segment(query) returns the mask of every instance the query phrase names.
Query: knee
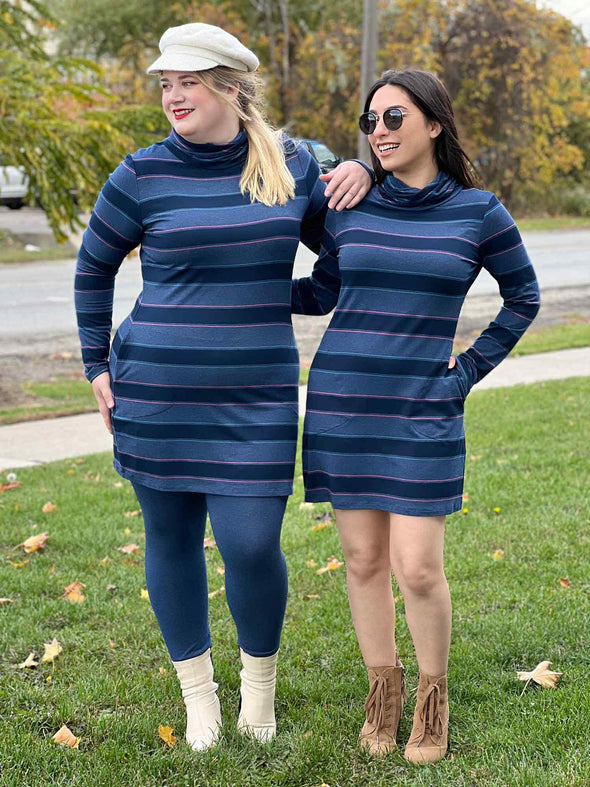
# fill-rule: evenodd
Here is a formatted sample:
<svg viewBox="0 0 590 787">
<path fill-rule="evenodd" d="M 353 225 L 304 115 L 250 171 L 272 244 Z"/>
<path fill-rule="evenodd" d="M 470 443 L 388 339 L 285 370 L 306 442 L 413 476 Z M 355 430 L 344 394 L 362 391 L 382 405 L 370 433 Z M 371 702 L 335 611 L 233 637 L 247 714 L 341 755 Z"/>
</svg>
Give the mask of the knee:
<svg viewBox="0 0 590 787">
<path fill-rule="evenodd" d="M 230 571 L 237 571 L 241 573 L 267 572 L 278 566 L 284 565 L 284 557 L 278 542 L 263 540 L 239 544 L 230 549 L 226 548 L 221 552 L 226 568 Z"/>
<path fill-rule="evenodd" d="M 373 548 L 369 546 L 361 546 L 347 549 L 345 553 L 345 557 L 347 576 L 355 582 L 363 584 L 369 582 L 376 576 L 383 572 L 390 573 L 391 569 L 388 555 L 381 550 Z"/>
<path fill-rule="evenodd" d="M 426 597 L 430 596 L 437 591 L 441 584 L 446 584 L 446 579 L 442 567 L 432 564 L 421 562 L 413 562 L 409 561 L 396 568 L 394 573 L 397 581 L 403 594 L 407 593 L 415 596 Z"/>
</svg>

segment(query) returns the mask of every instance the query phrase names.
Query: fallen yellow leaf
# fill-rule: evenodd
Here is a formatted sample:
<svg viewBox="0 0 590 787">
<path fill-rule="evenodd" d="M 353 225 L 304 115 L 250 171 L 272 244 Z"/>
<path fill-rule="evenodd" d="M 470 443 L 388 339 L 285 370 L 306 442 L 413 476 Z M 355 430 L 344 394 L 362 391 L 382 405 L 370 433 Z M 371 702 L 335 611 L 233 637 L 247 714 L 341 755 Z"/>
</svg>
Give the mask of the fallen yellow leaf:
<svg viewBox="0 0 590 787">
<path fill-rule="evenodd" d="M 53 740 L 60 745 L 78 749 L 80 738 L 75 737 L 69 728 L 64 724 L 57 733 L 53 736 Z"/>
<path fill-rule="evenodd" d="M 49 501 L 44 504 L 42 508 L 42 512 L 46 514 L 51 513 L 55 510 L 57 506 Z"/>
<path fill-rule="evenodd" d="M 331 526 L 333 521 L 329 520 L 319 522 L 311 527 L 311 532 L 315 532 Z"/>
<path fill-rule="evenodd" d="M 161 666 L 159 668 L 159 673 L 162 675 L 166 675 L 167 673 L 167 671 L 165 667 Z"/>
<path fill-rule="evenodd" d="M 64 589 L 64 593 L 62 597 L 63 598 L 71 603 L 82 603 L 85 601 L 85 597 L 82 591 L 86 586 L 81 582 L 76 580 L 66 587 Z"/>
<path fill-rule="evenodd" d="M 128 527 L 126 527 L 123 532 L 125 536 L 127 536 L 131 535 L 132 530 Z"/>
<path fill-rule="evenodd" d="M 159 725 L 158 730 L 159 736 L 170 748 L 176 744 L 176 738 L 173 734 L 173 728 L 166 726 Z"/>
<path fill-rule="evenodd" d="M 462 498 L 463 501 L 465 502 L 469 501 L 470 496 L 469 493 L 463 493 Z"/>
<path fill-rule="evenodd" d="M 18 545 L 24 548 L 25 553 L 31 553 L 38 550 L 45 548 L 48 535 L 48 531 L 43 533 L 37 534 L 26 539 L 25 541 Z"/>
<path fill-rule="evenodd" d="M 35 661 L 35 653 L 31 652 L 27 658 L 22 662 L 18 666 L 19 669 L 29 668 L 33 668 L 37 667 L 39 662 Z"/>
<path fill-rule="evenodd" d="M 308 594 L 304 595 L 304 597 L 305 600 L 315 600 L 320 598 L 320 595 L 318 594 Z"/>
<path fill-rule="evenodd" d="M 317 565 L 317 564 L 315 560 L 307 560 L 306 563 L 307 567 L 312 568 L 316 567 Z"/>
<path fill-rule="evenodd" d="M 141 514 L 141 510 L 139 509 L 138 509 L 130 511 L 124 512 L 124 516 L 127 518 L 139 516 Z"/>
<path fill-rule="evenodd" d="M 44 643 L 45 651 L 41 659 L 40 663 L 52 663 L 59 654 L 63 652 L 63 648 L 55 637 L 50 643 Z"/>
<path fill-rule="evenodd" d="M 224 593 L 225 593 L 225 586 L 223 586 L 218 589 L 214 591 L 208 593 L 208 598 L 211 599 Z"/>
<path fill-rule="evenodd" d="M 548 669 L 551 665 L 551 661 L 541 661 L 531 672 L 521 671 L 517 672 L 518 679 L 526 682 L 522 694 L 527 687 L 531 680 L 539 684 L 544 688 L 555 688 L 562 674 Z"/>
<path fill-rule="evenodd" d="M 25 566 L 25 565 L 29 563 L 29 559 L 20 562 L 17 562 L 9 561 L 12 566 L 16 568 L 21 568 Z"/>
<path fill-rule="evenodd" d="M 225 575 L 225 567 L 223 566 L 218 566 L 216 569 L 217 574 L 222 575 L 222 576 Z"/>
<path fill-rule="evenodd" d="M 567 588 L 569 588 L 571 583 L 568 577 L 564 577 L 559 579 L 559 583 L 562 587 Z"/>
<path fill-rule="evenodd" d="M 101 559 L 100 564 L 103 566 L 105 566 L 110 559 L 109 556 L 106 556 Z"/>
<path fill-rule="evenodd" d="M 468 507 L 464 507 L 462 510 L 463 515 L 467 515 L 469 513 L 469 509 Z"/>
<path fill-rule="evenodd" d="M 332 555 L 328 560 L 326 566 L 321 568 L 316 571 L 316 574 L 322 574 L 326 572 L 333 571 L 341 567 L 344 563 Z"/>
<path fill-rule="evenodd" d="M 61 597 L 72 604 L 82 604 L 83 601 L 86 601 L 86 597 L 82 591 L 87 586 L 82 582 L 80 582 L 76 579 L 64 588 L 64 595 Z"/>
<path fill-rule="evenodd" d="M 113 485 L 114 488 L 121 488 L 123 487 L 123 483 L 121 482 L 114 482 Z"/>
<path fill-rule="evenodd" d="M 493 513 L 496 515 L 498 515 L 502 512 L 501 511 L 500 507 L 496 507 L 493 509 Z"/>
<path fill-rule="evenodd" d="M 501 549 L 496 549 L 492 554 L 492 558 L 497 561 L 501 560 L 504 558 L 505 554 L 504 550 L 500 548 Z"/>
<path fill-rule="evenodd" d="M 147 590 L 148 589 L 142 589 L 141 592 L 141 597 L 144 601 L 145 600 L 149 601 L 149 594 Z"/>
<path fill-rule="evenodd" d="M 129 554 L 137 552 L 140 548 L 137 544 L 133 543 L 131 543 L 121 547 L 116 548 L 119 552 L 120 551 L 125 554 Z"/>
</svg>

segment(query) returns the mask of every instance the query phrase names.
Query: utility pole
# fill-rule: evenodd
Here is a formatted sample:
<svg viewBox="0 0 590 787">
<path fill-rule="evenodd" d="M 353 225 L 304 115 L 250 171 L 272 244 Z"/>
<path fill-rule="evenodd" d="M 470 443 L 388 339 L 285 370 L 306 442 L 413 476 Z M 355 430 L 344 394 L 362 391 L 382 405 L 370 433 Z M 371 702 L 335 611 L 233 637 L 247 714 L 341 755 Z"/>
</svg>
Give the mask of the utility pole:
<svg viewBox="0 0 590 787">
<path fill-rule="evenodd" d="M 359 112 L 363 111 L 365 98 L 370 88 L 377 78 L 378 25 L 378 0 L 364 0 L 362 45 L 361 62 L 361 74 Z M 366 137 L 359 129 L 358 136 L 358 158 L 370 163 L 370 148 Z"/>
</svg>

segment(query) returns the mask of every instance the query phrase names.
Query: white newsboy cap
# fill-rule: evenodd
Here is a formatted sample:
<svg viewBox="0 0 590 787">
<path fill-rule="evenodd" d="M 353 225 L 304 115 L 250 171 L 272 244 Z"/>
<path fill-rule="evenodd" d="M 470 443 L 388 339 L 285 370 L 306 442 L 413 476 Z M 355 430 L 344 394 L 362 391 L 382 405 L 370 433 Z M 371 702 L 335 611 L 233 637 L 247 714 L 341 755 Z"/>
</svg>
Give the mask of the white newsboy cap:
<svg viewBox="0 0 590 787">
<path fill-rule="evenodd" d="M 250 72 L 258 69 L 259 61 L 256 55 L 242 44 L 237 38 L 219 27 L 203 23 L 192 23 L 169 28 L 165 31 L 160 40 L 159 47 L 162 54 L 147 70 L 148 75 L 166 70 L 177 71 L 198 71 L 210 69 L 219 66 L 227 66 L 237 70 Z"/>
</svg>

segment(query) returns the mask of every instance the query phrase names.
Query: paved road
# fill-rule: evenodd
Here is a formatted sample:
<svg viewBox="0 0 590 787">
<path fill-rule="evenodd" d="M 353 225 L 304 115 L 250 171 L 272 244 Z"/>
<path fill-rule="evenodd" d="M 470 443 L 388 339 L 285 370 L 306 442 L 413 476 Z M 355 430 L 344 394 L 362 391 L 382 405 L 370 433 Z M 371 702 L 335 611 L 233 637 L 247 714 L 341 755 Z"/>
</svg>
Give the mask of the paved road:
<svg viewBox="0 0 590 787">
<path fill-rule="evenodd" d="M 74 260 L 22 264 L 0 265 L 0 307 L 3 317 L 0 335 L 3 339 L 62 335 L 75 333 L 75 321 L 72 288 Z M 538 275 L 542 290 L 590 285 L 590 230 L 525 233 L 524 240 Z M 117 325 L 129 313 L 141 288 L 139 261 L 138 256 L 125 260 L 117 277 L 113 325 Z M 497 293 L 497 283 L 483 270 L 470 292 L 468 298 Z M 309 273 L 315 257 L 307 248 L 300 246 L 295 265 L 295 276 L 303 276 Z M 0 224 L 11 216 L 11 211 L 0 211 Z"/>
</svg>

